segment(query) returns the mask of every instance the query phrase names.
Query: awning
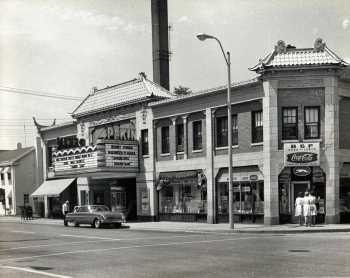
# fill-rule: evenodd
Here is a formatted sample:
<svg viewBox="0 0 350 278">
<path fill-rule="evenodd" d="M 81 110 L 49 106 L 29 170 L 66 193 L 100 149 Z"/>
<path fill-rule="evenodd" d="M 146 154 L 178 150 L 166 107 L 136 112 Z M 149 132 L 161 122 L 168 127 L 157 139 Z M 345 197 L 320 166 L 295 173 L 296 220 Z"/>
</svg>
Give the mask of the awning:
<svg viewBox="0 0 350 278">
<path fill-rule="evenodd" d="M 39 196 L 58 197 L 75 179 L 76 178 L 72 178 L 70 179 L 66 179 L 48 180 L 46 181 L 30 195 L 33 197 Z"/>
<path fill-rule="evenodd" d="M 157 183 L 157 191 L 161 190 L 164 186 L 178 184 L 183 185 L 181 184 L 188 183 L 195 184 L 200 187 L 205 188 L 206 186 L 206 180 L 205 175 L 204 175 L 202 170 L 190 170 L 188 171 L 164 172 L 160 173 L 159 175 L 159 179 Z"/>
<path fill-rule="evenodd" d="M 232 176 L 233 182 L 252 181 L 259 181 L 264 180 L 262 173 L 258 170 L 244 171 L 246 170 L 233 169 L 233 173 Z M 217 182 L 228 182 L 229 180 L 228 169 L 224 169 L 218 174 L 217 178 Z M 256 168 L 258 167 L 253 167 Z"/>
</svg>

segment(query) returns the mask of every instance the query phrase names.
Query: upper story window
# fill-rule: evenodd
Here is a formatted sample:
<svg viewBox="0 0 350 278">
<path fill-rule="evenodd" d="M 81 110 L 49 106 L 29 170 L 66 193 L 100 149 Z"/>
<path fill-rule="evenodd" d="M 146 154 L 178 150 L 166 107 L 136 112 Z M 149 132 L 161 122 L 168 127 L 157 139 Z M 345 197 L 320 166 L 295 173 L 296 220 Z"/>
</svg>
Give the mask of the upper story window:
<svg viewBox="0 0 350 278">
<path fill-rule="evenodd" d="M 176 151 L 179 152 L 183 152 L 184 150 L 184 124 L 177 124 L 176 127 Z"/>
<path fill-rule="evenodd" d="M 4 181 L 4 173 L 1 173 L 0 176 L 0 180 L 3 181 Z"/>
<path fill-rule="evenodd" d="M 228 123 L 227 116 L 222 116 L 224 117 L 218 117 L 216 120 L 216 132 L 216 137 L 217 147 L 224 147 L 228 145 L 228 127 L 227 129 Z M 232 145 L 238 145 L 238 132 L 237 115 L 232 115 Z"/>
<path fill-rule="evenodd" d="M 12 179 L 11 174 L 9 171 L 7 174 L 9 184 L 10 182 L 11 184 L 11 177 Z"/>
<path fill-rule="evenodd" d="M 304 138 L 307 139 L 316 139 L 320 138 L 320 108 L 318 107 L 305 107 L 304 114 Z"/>
<path fill-rule="evenodd" d="M 200 120 L 198 121 L 194 121 L 193 124 L 193 150 L 198 150 L 202 149 L 202 121 Z"/>
<path fill-rule="evenodd" d="M 298 139 L 298 111 L 297 107 L 284 107 L 286 108 L 282 108 L 282 139 L 285 140 L 294 140 Z"/>
<path fill-rule="evenodd" d="M 169 126 L 165 126 L 161 128 L 161 151 L 163 154 L 166 153 L 170 153 L 169 133 Z"/>
<path fill-rule="evenodd" d="M 252 143 L 258 143 L 263 142 L 263 126 L 262 111 L 253 111 L 252 114 Z"/>
<path fill-rule="evenodd" d="M 141 147 L 142 155 L 149 155 L 149 151 L 148 134 L 148 129 L 145 129 L 141 130 Z"/>
</svg>

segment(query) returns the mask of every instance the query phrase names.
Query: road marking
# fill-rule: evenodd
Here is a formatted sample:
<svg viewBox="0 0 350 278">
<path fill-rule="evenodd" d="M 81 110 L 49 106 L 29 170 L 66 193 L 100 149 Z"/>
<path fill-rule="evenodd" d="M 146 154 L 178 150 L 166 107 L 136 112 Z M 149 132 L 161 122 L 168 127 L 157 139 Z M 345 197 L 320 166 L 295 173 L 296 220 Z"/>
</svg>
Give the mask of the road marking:
<svg viewBox="0 0 350 278">
<path fill-rule="evenodd" d="M 27 231 L 13 230 L 10 232 L 16 233 L 20 233 L 31 234 L 35 234 L 35 232 Z"/>
<path fill-rule="evenodd" d="M 110 248 L 99 249 L 81 250 L 62 252 L 48 254 L 23 257 L 14 258 L 0 259 L 0 262 L 11 261 L 16 261 L 26 259 L 30 259 L 46 257 L 60 256 L 70 254 L 92 253 L 97 252 L 105 252 L 117 250 L 130 249 L 136 248 L 157 247 L 177 245 L 181 245 L 201 243 L 210 243 L 228 241 L 234 241 L 250 239 L 262 239 L 275 238 L 275 236 L 265 236 L 267 237 L 259 236 L 250 237 L 241 237 L 237 238 L 219 239 L 208 240 L 192 241 L 179 242 L 163 243 L 154 244 L 136 245 L 118 247 Z"/>
<path fill-rule="evenodd" d="M 113 240 L 117 241 L 121 239 L 109 238 L 103 237 L 91 236 L 87 236 L 75 235 L 65 234 L 61 234 L 58 236 L 65 237 L 71 237 L 82 238 L 93 239 L 108 240 Z"/>
<path fill-rule="evenodd" d="M 174 236 L 168 237 L 170 236 L 164 237 L 151 237 L 131 238 L 125 238 L 119 239 L 112 238 L 104 240 L 94 240 L 88 241 L 90 240 L 80 241 L 76 241 L 65 243 L 46 244 L 38 245 L 33 245 L 16 247 L 4 249 L 0 249 L 0 253 L 6 251 L 23 249 L 36 248 L 49 247 L 58 246 L 71 245 L 85 243 L 97 243 L 104 242 L 123 241 L 144 240 L 163 239 L 167 239 L 185 237 L 190 237 L 199 236 L 197 235 L 182 235 L 180 236 Z M 84 236 L 79 236 L 79 237 L 84 238 Z M 78 236 L 73 235 L 73 237 L 77 237 Z"/>
<path fill-rule="evenodd" d="M 39 271 L 27 268 L 18 267 L 8 266 L 0 266 L 0 268 L 3 268 L 16 270 L 26 272 L 38 274 L 47 276 L 51 277 L 62 278 L 71 278 L 71 276 L 61 275 L 51 273 L 47 272 Z"/>
</svg>

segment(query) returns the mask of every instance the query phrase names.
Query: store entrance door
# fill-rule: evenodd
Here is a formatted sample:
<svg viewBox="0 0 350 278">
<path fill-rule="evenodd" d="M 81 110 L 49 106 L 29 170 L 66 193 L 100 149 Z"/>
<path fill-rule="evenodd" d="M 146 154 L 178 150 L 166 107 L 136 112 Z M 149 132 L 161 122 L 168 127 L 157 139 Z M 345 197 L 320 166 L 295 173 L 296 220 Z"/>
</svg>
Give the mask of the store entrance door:
<svg viewBox="0 0 350 278">
<path fill-rule="evenodd" d="M 298 196 L 299 192 L 303 193 L 303 197 L 305 192 L 310 190 L 310 181 L 300 181 L 296 182 L 296 181 L 291 183 L 291 198 L 292 218 L 292 222 L 294 223 L 298 223 L 298 219 L 295 216 L 295 201 Z"/>
<path fill-rule="evenodd" d="M 111 210 L 114 211 L 125 213 L 127 208 L 126 205 L 126 193 L 124 188 L 120 187 L 111 187 Z"/>
</svg>

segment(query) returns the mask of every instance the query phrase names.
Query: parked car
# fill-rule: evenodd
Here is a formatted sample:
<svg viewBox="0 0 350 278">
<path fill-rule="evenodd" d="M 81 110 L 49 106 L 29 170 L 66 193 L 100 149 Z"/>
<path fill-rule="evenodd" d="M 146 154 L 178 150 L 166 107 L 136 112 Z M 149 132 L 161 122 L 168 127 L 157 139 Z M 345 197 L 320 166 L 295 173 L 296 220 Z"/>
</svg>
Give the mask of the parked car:
<svg viewBox="0 0 350 278">
<path fill-rule="evenodd" d="M 78 226 L 81 224 L 91 224 L 92 227 L 99 228 L 103 225 L 107 224 L 116 227 L 120 227 L 122 223 L 125 223 L 125 214 L 118 212 L 112 212 L 107 206 L 101 205 L 87 205 L 83 206 L 76 206 L 73 212 L 66 215 L 64 221 L 64 225 L 68 227 L 68 223 L 74 224 L 74 226 Z"/>
</svg>

